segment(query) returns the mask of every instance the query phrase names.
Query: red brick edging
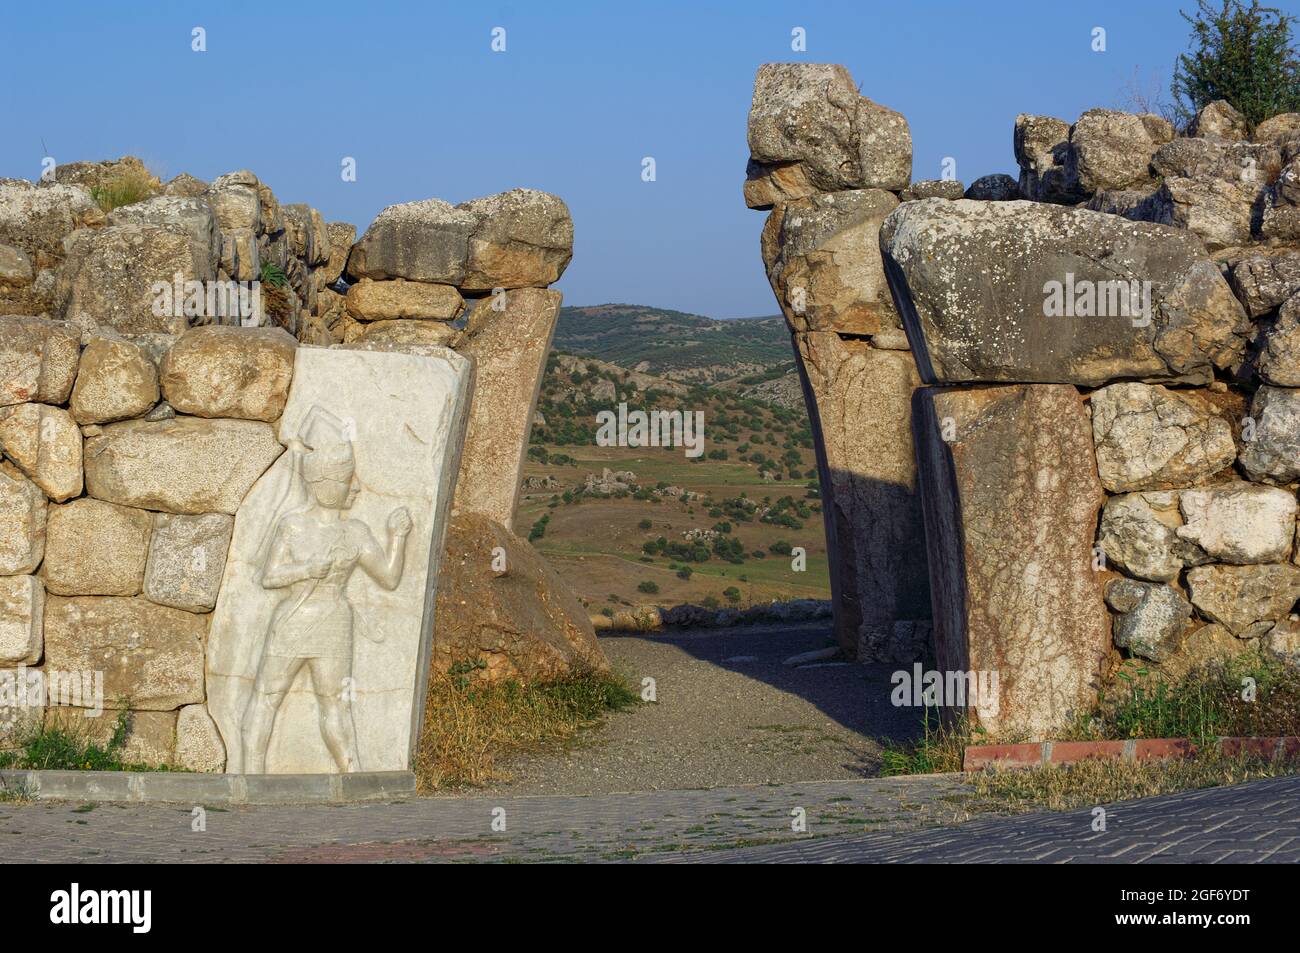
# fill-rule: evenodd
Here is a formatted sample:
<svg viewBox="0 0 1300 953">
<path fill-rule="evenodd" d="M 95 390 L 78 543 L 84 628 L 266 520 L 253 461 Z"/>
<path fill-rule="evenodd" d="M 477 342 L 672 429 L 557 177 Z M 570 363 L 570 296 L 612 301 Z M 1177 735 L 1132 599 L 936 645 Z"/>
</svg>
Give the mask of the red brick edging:
<svg viewBox="0 0 1300 953">
<path fill-rule="evenodd" d="M 1159 739 L 1132 739 L 1123 741 L 1063 742 L 1047 742 L 966 746 L 963 757 L 963 770 L 968 771 L 991 767 L 1022 768 L 1053 764 L 1068 764 L 1090 759 L 1136 761 L 1189 756 L 1197 752 L 1197 746 L 1187 739 L 1163 738 Z M 1273 737 L 1232 737 L 1219 739 L 1218 748 L 1222 754 L 1230 756 L 1249 754 L 1272 759 L 1300 757 L 1300 736 L 1277 736 Z"/>
</svg>

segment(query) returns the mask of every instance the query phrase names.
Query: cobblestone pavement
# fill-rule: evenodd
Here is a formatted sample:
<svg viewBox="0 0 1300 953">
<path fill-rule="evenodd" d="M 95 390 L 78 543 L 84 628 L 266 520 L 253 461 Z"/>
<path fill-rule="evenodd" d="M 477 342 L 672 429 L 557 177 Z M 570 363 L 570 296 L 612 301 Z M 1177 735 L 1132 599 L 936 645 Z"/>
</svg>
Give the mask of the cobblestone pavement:
<svg viewBox="0 0 1300 953">
<path fill-rule="evenodd" d="M 981 820 L 945 829 L 906 833 L 877 833 L 717 851 L 706 858 L 712 862 L 897 863 L 1105 863 L 1109 864 L 1266 863 L 1300 863 L 1300 777 L 1295 776 L 1119 803 L 1106 808 L 1106 831 L 1092 831 L 1092 809 Z M 699 855 L 680 855 L 670 859 L 699 861 Z"/>
<path fill-rule="evenodd" d="M 617 860 L 685 850 L 707 851 L 808 837 L 793 830 L 800 808 L 813 835 L 828 836 L 877 830 L 909 830 L 967 820 L 970 795 L 958 779 L 932 777 L 858 780 L 582 797 L 441 797 L 375 804 L 207 809 L 205 831 L 193 831 L 193 808 L 183 805 L 32 803 L 0 803 L 0 860 L 14 862 L 411 862 L 452 860 Z M 505 831 L 493 831 L 493 820 L 504 821 Z"/>
<path fill-rule="evenodd" d="M 366 805 L 209 809 L 205 831 L 193 831 L 193 809 L 187 806 L 53 803 L 0 804 L 0 860 L 14 862 L 433 862 L 438 861 L 901 862 L 1106 862 L 1110 863 L 1227 862 L 1295 862 L 1300 860 L 1300 776 L 1108 805 L 1105 832 L 1093 832 L 1091 810 L 995 817 L 974 814 L 972 796 L 959 779 L 931 776 L 580 797 L 445 797 Z M 794 831 L 801 808 L 807 832 Z M 505 831 L 493 831 L 493 819 L 504 821 Z"/>
</svg>

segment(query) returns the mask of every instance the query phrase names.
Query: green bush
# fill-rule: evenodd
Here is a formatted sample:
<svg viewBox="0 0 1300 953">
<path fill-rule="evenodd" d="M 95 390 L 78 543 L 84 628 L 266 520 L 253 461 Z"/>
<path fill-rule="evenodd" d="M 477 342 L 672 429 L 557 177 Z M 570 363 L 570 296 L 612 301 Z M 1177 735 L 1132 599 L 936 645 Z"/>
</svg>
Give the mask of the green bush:
<svg viewBox="0 0 1300 953">
<path fill-rule="evenodd" d="M 1220 7 L 1211 6 L 1206 0 L 1199 0 L 1196 15 L 1182 14 L 1192 28 L 1192 51 L 1177 57 L 1172 84 L 1176 110 L 1184 123 L 1209 102 L 1224 99 L 1242 113 L 1251 132 L 1262 121 L 1277 114 L 1300 110 L 1300 63 L 1291 42 L 1291 26 L 1295 18 L 1253 0 L 1248 7 L 1239 0 L 1223 0 Z"/>
</svg>

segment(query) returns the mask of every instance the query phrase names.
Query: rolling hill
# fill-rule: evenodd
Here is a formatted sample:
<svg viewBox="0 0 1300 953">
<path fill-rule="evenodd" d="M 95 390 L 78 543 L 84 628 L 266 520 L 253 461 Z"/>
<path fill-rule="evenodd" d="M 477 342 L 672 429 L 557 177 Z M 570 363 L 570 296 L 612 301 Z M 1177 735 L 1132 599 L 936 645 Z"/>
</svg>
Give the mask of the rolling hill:
<svg viewBox="0 0 1300 953">
<path fill-rule="evenodd" d="M 789 335 L 781 316 L 728 320 L 719 320 L 672 310 L 625 304 L 607 304 L 598 306 L 561 308 L 553 346 L 556 351 L 595 358 L 632 370 L 682 382 L 712 384 L 757 375 L 793 365 Z"/>
</svg>

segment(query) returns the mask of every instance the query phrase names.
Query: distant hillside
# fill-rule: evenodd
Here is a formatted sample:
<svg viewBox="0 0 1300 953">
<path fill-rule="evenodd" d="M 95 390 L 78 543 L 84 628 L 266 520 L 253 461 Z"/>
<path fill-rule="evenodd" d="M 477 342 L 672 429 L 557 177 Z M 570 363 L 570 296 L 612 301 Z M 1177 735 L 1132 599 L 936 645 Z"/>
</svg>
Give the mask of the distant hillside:
<svg viewBox="0 0 1300 953">
<path fill-rule="evenodd" d="M 553 345 L 556 351 L 592 357 L 627 368 L 676 381 L 711 384 L 759 374 L 792 362 L 789 334 L 781 316 L 723 321 L 676 311 L 635 305 L 609 304 L 599 306 L 562 308 Z"/>
</svg>

